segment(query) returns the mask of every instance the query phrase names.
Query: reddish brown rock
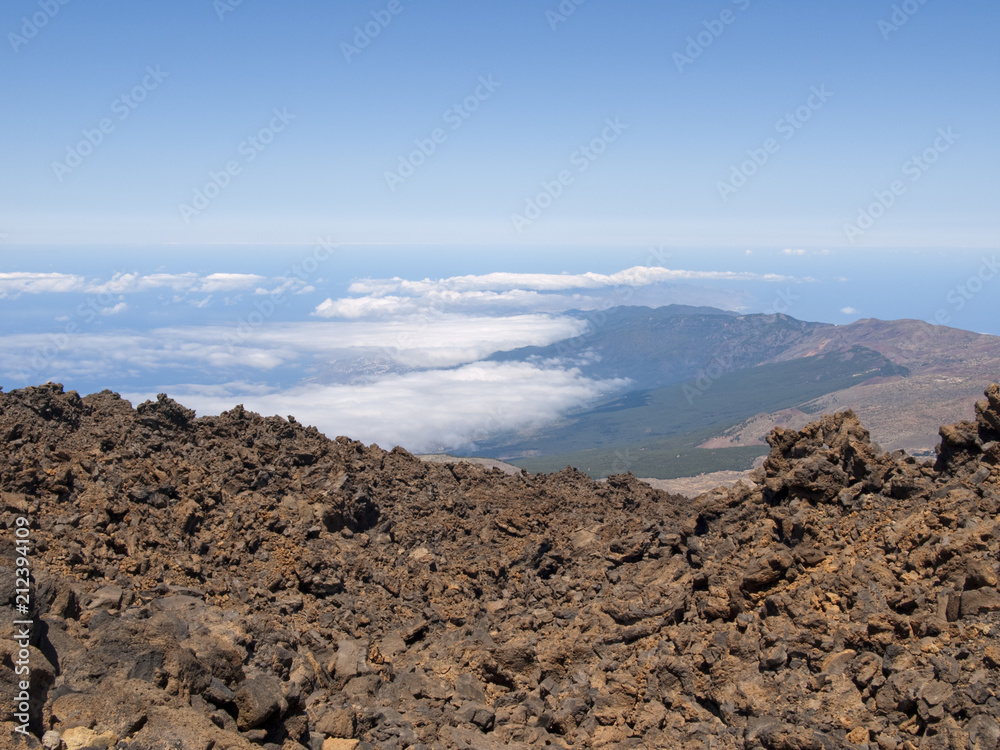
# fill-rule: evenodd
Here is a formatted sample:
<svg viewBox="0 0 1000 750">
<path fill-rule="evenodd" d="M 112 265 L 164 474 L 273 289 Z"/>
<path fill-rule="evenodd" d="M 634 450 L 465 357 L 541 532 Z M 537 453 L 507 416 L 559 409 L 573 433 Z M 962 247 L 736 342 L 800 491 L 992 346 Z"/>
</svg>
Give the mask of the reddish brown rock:
<svg viewBox="0 0 1000 750">
<path fill-rule="evenodd" d="M 399 448 L 388 452 L 240 408 L 202 419 L 164 396 L 134 409 L 109 391 L 82 398 L 51 384 L 0 395 L 0 588 L 14 591 L 17 518 L 28 519 L 31 540 L 30 727 L 37 748 L 43 735 L 134 750 L 163 747 L 384 748 L 676 747 L 681 748 L 997 747 L 1000 736 L 1000 389 L 991 385 L 971 421 L 945 427 L 936 463 L 880 452 L 851 412 L 825 416 L 800 431 L 775 430 L 770 454 L 752 482 L 690 500 L 663 494 L 625 474 L 600 484 L 571 469 L 549 475 L 509 475 L 472 465 L 423 463 Z M 19 646 L 9 625 L 0 636 L 0 727 L 13 737 Z M 1 622 L 17 620 L 9 593 L 0 597 Z"/>
</svg>

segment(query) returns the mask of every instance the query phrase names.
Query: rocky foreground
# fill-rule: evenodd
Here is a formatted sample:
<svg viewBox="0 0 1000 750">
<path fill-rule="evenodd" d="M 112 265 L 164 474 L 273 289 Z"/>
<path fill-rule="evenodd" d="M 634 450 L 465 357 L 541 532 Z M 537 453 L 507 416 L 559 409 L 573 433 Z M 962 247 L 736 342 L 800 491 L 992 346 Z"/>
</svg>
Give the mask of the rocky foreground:
<svg viewBox="0 0 1000 750">
<path fill-rule="evenodd" d="M 772 432 L 770 456 L 750 484 L 686 499 L 661 493 L 625 474 L 598 484 L 572 469 L 545 476 L 511 475 L 466 464 L 437 465 L 342 438 L 333 441 L 291 419 L 263 418 L 240 408 L 202 419 L 164 396 L 135 408 L 108 391 L 85 397 L 48 385 L 0 396 L 0 746 L 148 750 L 415 748 L 884 748 L 996 749 L 1000 740 L 1000 526 L 1000 389 L 992 384 L 971 421 L 944 428 L 936 464 L 879 451 L 851 412 L 827 416 L 801 430 Z M 30 615 L 16 612 L 19 571 L 30 564 Z"/>
</svg>

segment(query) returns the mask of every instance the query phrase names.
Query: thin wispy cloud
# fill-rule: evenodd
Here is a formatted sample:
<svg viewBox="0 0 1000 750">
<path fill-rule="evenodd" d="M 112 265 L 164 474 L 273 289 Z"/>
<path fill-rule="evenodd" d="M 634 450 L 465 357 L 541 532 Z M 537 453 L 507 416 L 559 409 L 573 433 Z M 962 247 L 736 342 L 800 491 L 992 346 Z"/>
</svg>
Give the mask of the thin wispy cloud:
<svg viewBox="0 0 1000 750">
<path fill-rule="evenodd" d="M 296 278 L 276 277 L 271 283 L 278 282 L 277 285 L 269 289 L 262 286 L 255 289 L 253 293 L 256 295 L 269 295 L 273 296 L 287 293 L 298 294 L 307 294 L 315 291 L 315 287 Z"/>
<path fill-rule="evenodd" d="M 265 281 L 265 277 L 255 274 L 233 273 L 215 273 L 204 275 L 191 272 L 174 274 L 164 273 L 145 274 L 133 273 L 117 273 L 107 282 L 92 282 L 86 285 L 84 292 L 99 294 L 126 294 L 147 292 L 158 289 L 168 289 L 175 292 L 201 293 L 230 292 L 251 289 Z"/>
<path fill-rule="evenodd" d="M 103 308 L 101 311 L 101 315 L 108 316 L 120 314 L 128 310 L 129 308 L 128 304 L 124 302 L 120 302 L 114 306 Z"/>
<path fill-rule="evenodd" d="M 162 289 L 180 293 L 202 293 L 231 292 L 251 289 L 268 280 L 256 274 L 232 273 L 215 273 L 204 275 L 193 273 L 158 273 L 146 274 L 119 272 L 107 280 L 89 279 L 79 274 L 57 273 L 6 272 L 0 274 L 0 298 L 15 296 L 22 294 L 73 293 L 101 295 L 121 295 L 142 293 Z"/>
</svg>

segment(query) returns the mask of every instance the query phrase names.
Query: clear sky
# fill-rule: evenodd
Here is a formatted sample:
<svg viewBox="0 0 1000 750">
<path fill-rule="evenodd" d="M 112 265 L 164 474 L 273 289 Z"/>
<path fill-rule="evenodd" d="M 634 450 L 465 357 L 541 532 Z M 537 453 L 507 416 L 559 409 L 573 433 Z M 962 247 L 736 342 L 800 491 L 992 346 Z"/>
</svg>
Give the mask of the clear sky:
<svg viewBox="0 0 1000 750">
<path fill-rule="evenodd" d="M 0 230 L 10 245 L 274 243 L 308 245 L 320 234 L 351 243 L 837 247 L 996 247 L 1000 6 L 991 0 L 880 2 L 853 0 L 766 3 L 759 0 L 679 2 L 365 0 L 272 2 L 261 0 L 175 0 L 158 3 L 90 3 L 77 0 L 8 0 L 1 9 Z M 868 211 L 878 192 L 889 206 Z M 878 214 L 865 228 L 859 211 Z"/>
</svg>

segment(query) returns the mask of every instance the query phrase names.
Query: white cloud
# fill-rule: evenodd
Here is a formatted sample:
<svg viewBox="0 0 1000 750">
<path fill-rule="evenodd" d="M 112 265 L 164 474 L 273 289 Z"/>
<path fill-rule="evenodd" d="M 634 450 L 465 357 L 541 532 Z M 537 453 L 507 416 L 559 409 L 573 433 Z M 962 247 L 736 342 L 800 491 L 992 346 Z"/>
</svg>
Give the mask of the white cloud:
<svg viewBox="0 0 1000 750">
<path fill-rule="evenodd" d="M 331 438 L 340 435 L 389 448 L 397 444 L 413 452 L 429 452 L 466 445 L 497 431 L 528 428 L 549 422 L 567 410 L 587 404 L 606 392 L 627 386 L 627 380 L 596 381 L 583 377 L 577 369 L 545 369 L 522 363 L 477 363 L 454 369 L 390 375 L 367 385 L 304 385 L 279 393 L 263 393 L 260 388 L 239 383 L 226 387 L 187 386 L 164 388 L 171 397 L 202 414 L 216 414 L 241 402 L 247 409 L 266 415 L 294 416 L 301 422 L 314 425 Z M 135 403 L 152 397 L 148 394 L 126 394 Z"/>
<path fill-rule="evenodd" d="M 212 273 L 200 279 L 200 283 L 195 291 L 206 293 L 230 291 L 235 291 L 252 287 L 266 280 L 265 277 L 254 274 L 226 273 Z"/>
<path fill-rule="evenodd" d="M 434 280 L 411 281 L 395 277 L 391 279 L 367 279 L 354 282 L 349 288 L 349 293 L 379 296 L 394 293 L 398 294 L 423 295 L 436 291 L 500 291 L 511 290 L 564 291 L 576 289 L 595 289 L 619 286 L 639 286 L 668 282 L 702 280 L 791 281 L 790 277 L 774 274 L 727 271 L 698 271 L 638 266 L 608 275 L 589 272 L 581 274 L 498 273 L 460 276 Z"/>
<path fill-rule="evenodd" d="M 116 272 L 108 281 L 103 282 L 93 281 L 87 284 L 85 291 L 92 294 L 112 294 L 121 295 L 129 293 L 133 293 L 144 290 L 138 289 L 139 274 L 133 273 Z"/>
<path fill-rule="evenodd" d="M 496 273 L 414 281 L 397 278 L 360 280 L 350 284 L 349 293 L 362 296 L 326 300 L 317 307 L 314 314 L 320 317 L 361 318 L 390 317 L 421 311 L 473 311 L 499 313 L 506 311 L 560 312 L 571 309 L 591 310 L 631 304 L 646 304 L 657 306 L 674 302 L 690 304 L 713 304 L 730 309 L 738 309 L 725 302 L 741 293 L 707 289 L 692 289 L 689 282 L 708 281 L 744 281 L 785 282 L 795 280 L 785 275 L 729 271 L 697 271 L 638 266 L 612 274 L 550 274 Z M 645 294 L 642 302 L 638 300 L 641 290 L 655 291 L 655 295 Z"/>
<path fill-rule="evenodd" d="M 71 274 L 50 273 L 8 272 L 0 274 L 0 298 L 15 297 L 23 293 L 31 294 L 77 292 L 81 291 L 85 285 L 83 277 Z"/>
<path fill-rule="evenodd" d="M 127 303 L 123 302 L 120 302 L 112 307 L 106 307 L 101 310 L 100 314 L 104 316 L 116 315 L 126 311 L 129 307 Z"/>
<path fill-rule="evenodd" d="M 4 351 L 0 373 L 10 378 L 26 372 L 35 380 L 87 377 L 112 380 L 127 369 L 152 378 L 159 371 L 198 372 L 205 381 L 217 381 L 220 372 L 254 371 L 263 374 L 288 365 L 325 369 L 334 361 L 376 360 L 395 367 L 414 368 L 453 367 L 475 362 L 496 352 L 524 346 L 543 346 L 583 333 L 587 321 L 544 315 L 523 315 L 500 317 L 446 315 L 379 322 L 327 322 L 277 323 L 242 329 L 237 326 L 188 326 L 154 329 L 144 333 L 123 332 L 59 334 L 55 346 L 49 339 L 27 334 L 0 335 L 0 350 Z"/>
<path fill-rule="evenodd" d="M 263 287 L 257 287 L 254 291 L 254 295 L 266 295 L 275 296 L 290 293 L 299 295 L 314 292 L 315 287 L 296 277 L 283 277 L 279 276 L 272 280 L 279 283 L 271 289 Z"/>
<path fill-rule="evenodd" d="M 319 317 L 336 317 L 352 319 L 374 316 L 395 316 L 405 313 L 415 312 L 418 308 L 412 299 L 395 296 L 378 297 L 345 298 L 336 300 L 329 298 L 316 307 L 314 314 Z"/>
<path fill-rule="evenodd" d="M 156 289 L 169 289 L 175 292 L 209 293 L 247 289 L 266 281 L 265 277 L 254 274 L 224 273 L 214 273 L 203 276 L 192 272 L 176 274 L 159 273 L 147 274 L 116 272 L 108 281 L 88 280 L 77 274 L 10 272 L 0 274 L 0 297 L 25 293 L 37 294 L 48 293 L 75 293 L 120 295 L 147 292 Z"/>
<path fill-rule="evenodd" d="M 214 273 L 204 276 L 191 272 L 177 274 L 158 273 L 143 275 L 135 273 L 116 273 L 109 282 L 89 284 L 87 291 L 91 293 L 139 293 L 157 289 L 169 289 L 175 292 L 207 293 L 236 291 L 250 288 L 265 281 L 264 277 L 254 274 Z"/>
<path fill-rule="evenodd" d="M 109 280 L 105 282 L 99 282 L 95 281 L 88 284 L 85 291 L 92 294 L 121 294 L 140 293 L 161 288 L 168 288 L 176 292 L 183 292 L 190 291 L 197 287 L 201 277 L 195 273 L 170 274 L 162 273 L 143 275 L 136 273 L 128 273 L 118 272 Z"/>
<path fill-rule="evenodd" d="M 6 354 L 0 363 L 0 375 L 6 378 L 26 377 L 30 383 L 43 382 L 47 379 L 59 381 L 88 378 L 109 382 L 113 382 L 126 372 L 153 377 L 160 371 L 197 373 L 198 378 L 214 379 L 218 371 L 246 368 L 258 371 L 267 371 L 296 358 L 298 354 L 290 348 L 241 346 L 230 346 L 219 328 L 158 329 L 142 333 L 118 331 L 105 333 L 50 334 L 43 337 L 27 334 L 0 336 L 0 349 Z"/>
<path fill-rule="evenodd" d="M 802 256 L 806 254 L 806 251 L 803 249 L 783 249 L 783 254 L 791 256 Z"/>
<path fill-rule="evenodd" d="M 419 297 L 388 295 L 333 299 L 329 298 L 315 308 L 314 315 L 318 317 L 355 319 L 366 318 L 389 318 L 417 314 L 444 314 L 444 311 L 507 315 L 520 312 L 562 312 L 568 309 L 591 309 L 608 306 L 601 295 L 556 294 L 522 290 L 498 291 L 461 291 L 442 289 L 432 289 Z"/>
<path fill-rule="evenodd" d="M 847 306 L 848 307 L 841 308 L 840 313 L 847 315 L 857 315 L 860 311 L 853 307 Z"/>
<path fill-rule="evenodd" d="M 309 352 L 319 357 L 347 350 L 355 350 L 391 360 L 399 365 L 416 368 L 456 366 L 473 362 L 497 352 L 525 346 L 545 346 L 583 333 L 587 326 L 586 321 L 565 317 L 532 314 L 501 317 L 437 314 L 414 316 L 392 320 L 289 324 L 278 324 L 253 330 L 242 344 L 266 349 L 287 347 L 299 352 Z"/>
</svg>

